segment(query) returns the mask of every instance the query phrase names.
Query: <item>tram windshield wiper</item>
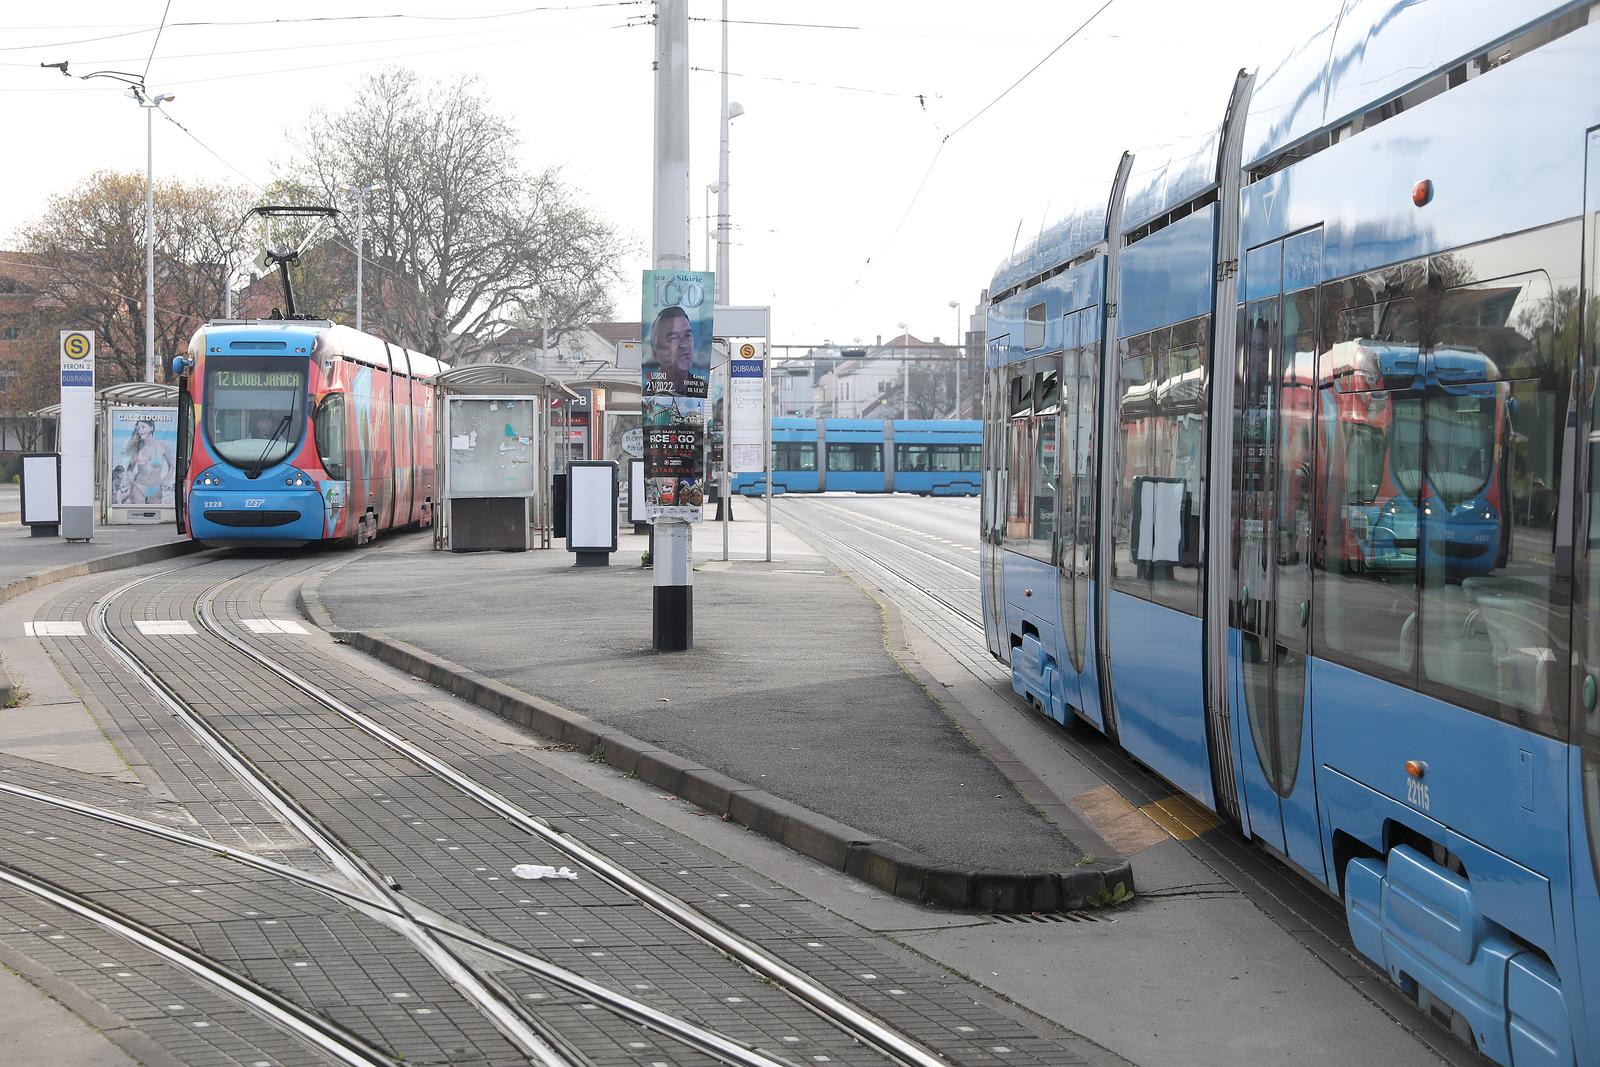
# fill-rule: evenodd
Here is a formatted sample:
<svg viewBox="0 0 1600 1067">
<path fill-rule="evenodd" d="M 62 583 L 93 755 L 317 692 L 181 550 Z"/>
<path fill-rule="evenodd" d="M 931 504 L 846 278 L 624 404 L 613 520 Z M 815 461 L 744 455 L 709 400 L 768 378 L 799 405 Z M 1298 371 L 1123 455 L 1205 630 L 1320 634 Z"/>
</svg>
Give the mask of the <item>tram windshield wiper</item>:
<svg viewBox="0 0 1600 1067">
<path fill-rule="evenodd" d="M 267 442 L 257 460 L 247 475 L 249 479 L 253 480 L 259 477 L 266 464 L 266 458 L 281 433 L 287 429 L 291 421 L 291 414 L 285 414 L 280 420 Z"/>
</svg>

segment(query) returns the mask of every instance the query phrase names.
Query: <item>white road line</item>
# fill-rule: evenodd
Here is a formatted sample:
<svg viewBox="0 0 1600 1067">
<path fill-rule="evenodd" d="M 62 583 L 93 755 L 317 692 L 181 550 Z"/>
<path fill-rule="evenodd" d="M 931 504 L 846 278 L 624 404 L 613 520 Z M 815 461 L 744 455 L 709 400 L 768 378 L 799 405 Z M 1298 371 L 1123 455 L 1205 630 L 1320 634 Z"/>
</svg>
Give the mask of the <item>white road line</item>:
<svg viewBox="0 0 1600 1067">
<path fill-rule="evenodd" d="M 23 624 L 24 634 L 28 636 L 45 637 L 61 637 L 86 636 L 84 623 L 76 621 L 28 621 Z"/>
<path fill-rule="evenodd" d="M 298 622 L 291 620 L 253 619 L 241 619 L 241 623 L 253 632 L 259 634 L 290 634 L 305 635 L 309 632 Z"/>
<path fill-rule="evenodd" d="M 182 620 L 138 620 L 134 623 L 141 633 L 148 636 L 173 635 L 195 635 L 196 631 L 190 622 Z"/>
</svg>

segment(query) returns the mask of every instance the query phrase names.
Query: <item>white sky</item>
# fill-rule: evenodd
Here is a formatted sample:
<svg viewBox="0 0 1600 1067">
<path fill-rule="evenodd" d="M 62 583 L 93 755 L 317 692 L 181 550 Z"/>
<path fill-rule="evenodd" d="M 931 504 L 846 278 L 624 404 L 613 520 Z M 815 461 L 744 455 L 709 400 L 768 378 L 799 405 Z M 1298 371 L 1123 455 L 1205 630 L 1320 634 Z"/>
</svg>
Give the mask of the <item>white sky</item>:
<svg viewBox="0 0 1600 1067">
<path fill-rule="evenodd" d="M 918 337 L 951 339 L 960 300 L 962 320 L 1021 230 L 1022 242 L 1087 194 L 1102 197 L 1122 148 L 1151 144 L 1220 116 L 1235 71 L 1269 61 L 1311 21 L 1326 21 L 1337 0 L 1115 0 L 1089 27 L 974 121 L 968 121 L 1068 36 L 1104 0 L 790 0 L 730 0 L 730 98 L 746 107 L 731 132 L 732 301 L 772 305 L 775 343 L 863 342 L 896 335 L 901 321 Z M 15 228 L 40 215 L 48 199 L 99 168 L 144 170 L 146 122 L 112 81 L 71 81 L 37 64 L 69 60 L 74 74 L 107 68 L 147 74 L 150 90 L 178 94 L 167 108 L 206 148 L 157 117 L 154 160 L 158 176 L 214 180 L 267 177 L 269 163 L 290 159 L 285 131 L 300 128 L 313 106 L 338 110 L 362 74 L 394 62 L 444 80 L 475 72 L 490 100 L 520 129 L 527 166 L 556 165 L 638 248 L 615 300 L 621 319 L 638 315 L 637 273 L 650 265 L 653 29 L 642 25 L 654 5 L 555 0 L 470 0 L 459 10 L 444 0 L 277 0 L 269 5 L 173 0 L 158 44 L 154 39 L 168 0 L 65 0 L 52 4 L 6 4 L 0 14 L 0 89 L 9 159 L 0 184 L 0 248 L 14 247 Z M 717 174 L 721 0 L 689 0 L 691 80 L 691 249 L 694 268 L 703 270 L 705 187 Z M 199 26 L 181 24 L 390 15 L 427 16 Z M 740 24 L 739 20 L 827 24 L 839 29 Z"/>
</svg>

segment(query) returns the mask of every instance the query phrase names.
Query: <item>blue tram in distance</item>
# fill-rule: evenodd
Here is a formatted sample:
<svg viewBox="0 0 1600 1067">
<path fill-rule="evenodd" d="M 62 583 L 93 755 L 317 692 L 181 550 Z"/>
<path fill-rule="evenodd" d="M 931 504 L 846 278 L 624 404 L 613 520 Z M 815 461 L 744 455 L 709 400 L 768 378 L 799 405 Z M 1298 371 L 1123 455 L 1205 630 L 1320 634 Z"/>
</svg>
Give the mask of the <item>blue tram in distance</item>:
<svg viewBox="0 0 1600 1067">
<path fill-rule="evenodd" d="M 979 494 L 982 427 L 980 420 L 903 420 L 775 418 L 772 423 L 772 494 L 833 492 L 898 493 L 939 496 L 975 496 Z M 747 473 L 735 477 L 732 490 L 748 496 L 762 496 L 765 490 L 765 474 Z"/>
<path fill-rule="evenodd" d="M 1204 129 L 1173 129 L 1167 147 L 1124 155 L 1102 187 L 1001 265 L 990 286 L 985 377 L 981 580 L 987 641 L 1025 699 L 1055 720 L 1089 725 L 1342 901 L 1354 946 L 1421 1006 L 1494 1062 L 1519 1067 L 1600 1063 L 1600 346 L 1600 21 L 1593 3 L 1330 0 L 1322 28 L 1287 55 L 1240 75 Z"/>
</svg>

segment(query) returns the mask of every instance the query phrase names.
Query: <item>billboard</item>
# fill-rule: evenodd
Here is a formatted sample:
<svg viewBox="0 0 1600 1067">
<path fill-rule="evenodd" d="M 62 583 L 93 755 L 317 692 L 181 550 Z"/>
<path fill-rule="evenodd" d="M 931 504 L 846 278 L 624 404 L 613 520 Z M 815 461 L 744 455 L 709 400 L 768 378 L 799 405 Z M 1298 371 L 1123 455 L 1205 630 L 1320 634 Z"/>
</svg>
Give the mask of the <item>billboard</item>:
<svg viewBox="0 0 1600 1067">
<path fill-rule="evenodd" d="M 706 412 L 712 347 L 714 274 L 707 272 L 652 270 L 644 272 L 642 308 L 643 359 L 641 371 L 644 441 L 646 513 L 650 517 L 700 523 L 706 490 Z"/>
<path fill-rule="evenodd" d="M 107 448 L 104 456 L 105 502 L 109 509 L 172 509 L 175 504 L 175 481 L 177 446 L 177 412 L 175 408 L 112 406 L 107 411 Z M 117 512 L 111 511 L 112 521 L 118 521 Z"/>
</svg>

